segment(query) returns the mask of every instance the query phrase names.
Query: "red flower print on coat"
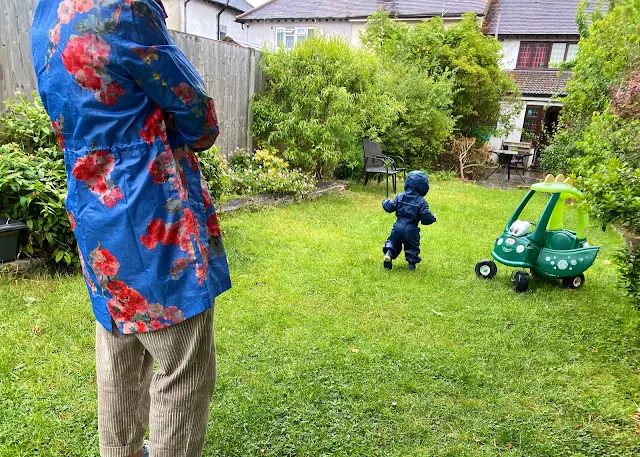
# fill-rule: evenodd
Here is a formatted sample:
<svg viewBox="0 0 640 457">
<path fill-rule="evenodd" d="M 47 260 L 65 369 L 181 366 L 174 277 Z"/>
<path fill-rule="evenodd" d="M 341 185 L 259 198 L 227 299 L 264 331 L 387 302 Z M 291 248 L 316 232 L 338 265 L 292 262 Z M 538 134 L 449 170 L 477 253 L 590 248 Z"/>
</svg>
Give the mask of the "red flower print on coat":
<svg viewBox="0 0 640 457">
<path fill-rule="evenodd" d="M 63 134 L 64 122 L 64 118 L 61 114 L 58 119 L 59 120 L 53 121 L 52 122 L 52 127 L 58 143 L 61 149 L 64 149 L 64 139 Z"/>
<path fill-rule="evenodd" d="M 164 115 L 162 111 L 158 106 L 156 110 L 148 116 L 145 121 L 145 128 L 139 132 L 143 140 L 149 144 L 153 143 L 157 138 L 161 138 L 163 142 L 167 142 L 166 128 L 164 119 Z"/>
<path fill-rule="evenodd" d="M 60 42 L 61 25 L 59 22 L 54 28 L 49 31 L 49 38 L 54 47 L 55 46 Z"/>
<path fill-rule="evenodd" d="M 119 98 L 126 93 L 118 82 L 113 82 L 111 77 L 104 67 L 110 63 L 109 56 L 112 48 L 97 35 L 86 33 L 81 36 L 74 35 L 69 40 L 65 49 L 62 54 L 62 61 L 68 72 L 74 75 L 76 82 L 83 88 L 94 92 L 96 99 L 104 103 L 108 106 L 112 106 L 116 104 Z"/>
<path fill-rule="evenodd" d="M 147 234 L 141 237 L 141 243 L 150 250 L 155 248 L 160 244 L 165 246 L 174 245 L 178 246 L 188 256 L 179 259 L 174 262 L 171 272 L 173 279 L 177 280 L 180 274 L 189 266 L 195 263 L 196 271 L 196 275 L 199 280 L 200 285 L 206 277 L 206 273 L 208 269 L 208 261 L 209 255 L 207 247 L 200 242 L 200 225 L 196 217 L 190 209 L 185 208 L 183 217 L 176 222 L 170 223 L 158 218 L 152 220 L 147 227 Z M 197 264 L 194 246 L 195 242 L 203 258 L 204 265 Z"/>
<path fill-rule="evenodd" d="M 68 24 L 74 18 L 76 13 L 75 10 L 75 0 L 65 0 L 59 5 L 58 12 L 58 19 L 61 24 Z"/>
<path fill-rule="evenodd" d="M 106 304 L 110 314 L 124 334 L 147 332 L 160 329 L 185 320 L 183 312 L 176 306 L 164 307 L 158 303 L 150 304 L 144 296 L 136 289 L 117 277 L 120 264 L 113 254 L 108 250 L 99 245 L 90 255 L 90 266 L 98 278 L 104 294 L 111 295 Z M 84 277 L 89 281 L 88 276 Z"/>
<path fill-rule="evenodd" d="M 74 0 L 74 7 L 77 13 L 85 13 L 90 11 L 94 7 L 93 2 L 93 0 Z"/>
<path fill-rule="evenodd" d="M 86 266 L 84 258 L 80 249 L 78 248 L 77 252 L 78 252 L 79 259 L 84 278 L 86 283 L 91 291 L 92 295 L 97 293 L 97 288 L 95 284 L 91 278 L 90 277 Z"/>
<path fill-rule="evenodd" d="M 190 105 L 196 96 L 195 90 L 189 85 L 185 82 L 181 82 L 178 86 L 172 88 L 172 90 L 179 99 L 186 105 Z"/>
<path fill-rule="evenodd" d="M 182 168 L 176 160 L 170 146 L 166 146 L 164 151 L 157 156 L 149 165 L 148 170 L 152 177 L 153 184 L 162 184 L 170 181 L 171 185 L 178 193 L 180 200 L 187 201 L 188 197 L 186 182 Z"/>
<path fill-rule="evenodd" d="M 218 126 L 218 123 L 214 100 L 210 98 L 207 105 L 206 118 L 205 122 L 208 127 L 213 130 Z"/>
<path fill-rule="evenodd" d="M 73 232 L 76 228 L 76 221 L 74 216 L 72 212 L 68 211 L 67 210 L 67 214 L 70 222 L 70 226 Z"/>
<path fill-rule="evenodd" d="M 78 181 L 85 182 L 90 191 L 98 196 L 100 201 L 108 207 L 111 208 L 115 206 L 119 200 L 123 198 L 123 195 L 119 188 L 110 180 L 110 175 L 115 165 L 115 156 L 107 151 L 97 151 L 80 158 L 76 162 L 73 169 L 73 175 Z"/>
<path fill-rule="evenodd" d="M 207 219 L 206 224 L 207 233 L 214 237 L 218 237 L 221 235 L 221 231 L 218 218 L 216 213 L 212 213 Z"/>
<path fill-rule="evenodd" d="M 108 106 L 112 106 L 116 104 L 118 100 L 121 96 L 125 95 L 125 91 L 122 87 L 119 82 L 113 82 L 108 84 L 104 90 L 96 94 L 98 100 L 104 103 Z"/>
</svg>

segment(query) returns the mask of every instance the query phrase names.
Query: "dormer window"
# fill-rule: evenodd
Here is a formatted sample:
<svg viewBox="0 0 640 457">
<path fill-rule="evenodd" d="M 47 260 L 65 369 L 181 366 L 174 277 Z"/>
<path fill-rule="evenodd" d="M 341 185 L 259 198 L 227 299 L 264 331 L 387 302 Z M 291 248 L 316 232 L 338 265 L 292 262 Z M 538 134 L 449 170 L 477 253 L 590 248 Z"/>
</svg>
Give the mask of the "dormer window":
<svg viewBox="0 0 640 457">
<path fill-rule="evenodd" d="M 530 42 L 522 41 L 520 45 L 519 53 L 516 66 L 517 69 L 536 69 L 559 68 L 561 63 L 574 60 L 576 56 L 578 46 L 576 42 Z"/>
</svg>

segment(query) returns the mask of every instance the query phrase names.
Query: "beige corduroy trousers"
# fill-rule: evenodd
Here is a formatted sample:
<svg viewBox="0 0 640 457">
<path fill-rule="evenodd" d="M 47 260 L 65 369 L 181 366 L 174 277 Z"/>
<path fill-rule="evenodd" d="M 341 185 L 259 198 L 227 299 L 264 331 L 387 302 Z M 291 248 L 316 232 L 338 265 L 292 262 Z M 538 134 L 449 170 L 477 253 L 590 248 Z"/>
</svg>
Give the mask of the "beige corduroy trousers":
<svg viewBox="0 0 640 457">
<path fill-rule="evenodd" d="M 150 457 L 201 457 L 208 419 L 210 401 L 215 384 L 216 370 L 213 318 L 213 308 L 182 322 L 154 332 L 125 335 L 108 331 L 97 323 L 96 338 L 96 364 L 98 391 L 98 425 L 101 457 L 127 457 L 141 450 L 147 427 L 149 427 Z"/>
</svg>

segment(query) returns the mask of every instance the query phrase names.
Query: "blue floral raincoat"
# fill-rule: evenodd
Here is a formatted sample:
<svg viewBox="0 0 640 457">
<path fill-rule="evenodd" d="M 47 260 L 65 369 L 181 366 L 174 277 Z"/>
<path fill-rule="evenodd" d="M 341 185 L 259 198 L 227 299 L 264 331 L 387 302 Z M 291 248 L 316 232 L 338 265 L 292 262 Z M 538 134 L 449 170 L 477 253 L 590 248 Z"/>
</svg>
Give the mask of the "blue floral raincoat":
<svg viewBox="0 0 640 457">
<path fill-rule="evenodd" d="M 208 189 L 201 177 L 195 152 L 212 146 L 219 132 L 213 100 L 206 94 L 203 82 L 181 51 L 173 43 L 166 28 L 163 9 L 153 0 L 39 0 L 32 27 L 32 53 L 41 96 L 63 150 L 68 178 L 67 210 L 78 244 L 84 274 L 96 319 L 110 331 L 114 322 L 121 333 L 149 332 L 183 321 L 211 307 L 215 297 L 231 287 L 229 274 L 218 222 Z"/>
</svg>

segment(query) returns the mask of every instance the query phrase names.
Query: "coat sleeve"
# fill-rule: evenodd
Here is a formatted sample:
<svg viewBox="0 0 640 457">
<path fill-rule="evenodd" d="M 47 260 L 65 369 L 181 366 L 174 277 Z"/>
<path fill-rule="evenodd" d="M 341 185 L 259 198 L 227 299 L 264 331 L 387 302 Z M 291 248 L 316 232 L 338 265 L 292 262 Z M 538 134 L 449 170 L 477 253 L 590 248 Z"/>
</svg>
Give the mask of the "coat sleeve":
<svg viewBox="0 0 640 457">
<path fill-rule="evenodd" d="M 202 79 L 182 52 L 172 41 L 164 21 L 164 13 L 154 0 L 133 0 L 130 6 L 123 11 L 118 26 L 119 54 L 127 71 L 147 95 L 166 113 L 170 115 L 181 138 L 185 144 L 195 150 L 204 150 L 212 146 L 218 136 L 219 128 L 213 100 L 207 93 Z"/>
<path fill-rule="evenodd" d="M 383 209 L 388 213 L 392 213 L 396 211 L 397 207 L 397 201 L 398 197 L 397 197 L 393 200 L 387 199 L 383 200 L 382 205 Z"/>
<path fill-rule="evenodd" d="M 423 201 L 423 203 L 420 208 L 419 214 L 421 223 L 424 225 L 430 225 L 436 222 L 436 218 L 434 214 L 430 211 L 429 207 L 426 201 Z"/>
</svg>

